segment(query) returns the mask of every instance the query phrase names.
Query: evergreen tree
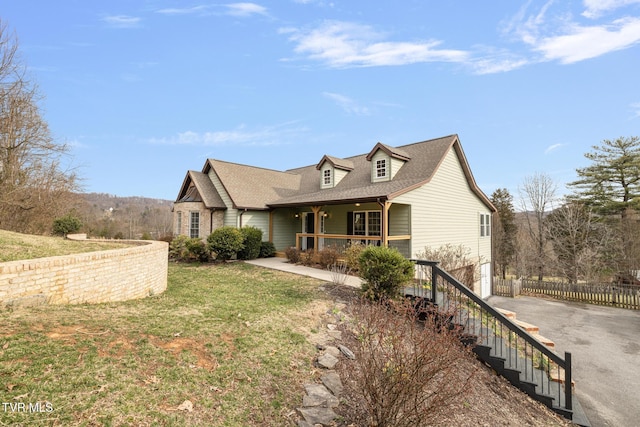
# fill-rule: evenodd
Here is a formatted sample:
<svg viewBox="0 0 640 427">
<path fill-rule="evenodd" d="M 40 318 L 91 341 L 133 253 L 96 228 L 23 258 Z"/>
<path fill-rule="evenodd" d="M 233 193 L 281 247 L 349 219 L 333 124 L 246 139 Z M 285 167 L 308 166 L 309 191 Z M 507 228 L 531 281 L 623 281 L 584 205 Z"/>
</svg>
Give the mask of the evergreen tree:
<svg viewBox="0 0 640 427">
<path fill-rule="evenodd" d="M 600 146 L 593 146 L 593 151 L 585 154 L 586 159 L 591 160 L 592 164 L 586 167 L 577 169 L 579 179 L 568 185 L 577 189 L 574 198 L 583 202 L 602 215 L 619 214 L 625 217 L 629 208 L 640 209 L 640 137 L 634 136 L 632 137 L 621 137 L 615 140 L 604 140 Z"/>
<path fill-rule="evenodd" d="M 500 271 L 502 278 L 506 278 L 506 272 L 508 267 L 511 263 L 515 254 L 515 238 L 517 231 L 517 226 L 515 220 L 515 213 L 513 205 L 513 197 L 506 188 L 495 190 L 491 196 L 491 201 L 497 210 L 497 214 L 494 218 L 493 234 L 494 244 L 494 260 L 496 264 L 495 271 Z"/>
</svg>

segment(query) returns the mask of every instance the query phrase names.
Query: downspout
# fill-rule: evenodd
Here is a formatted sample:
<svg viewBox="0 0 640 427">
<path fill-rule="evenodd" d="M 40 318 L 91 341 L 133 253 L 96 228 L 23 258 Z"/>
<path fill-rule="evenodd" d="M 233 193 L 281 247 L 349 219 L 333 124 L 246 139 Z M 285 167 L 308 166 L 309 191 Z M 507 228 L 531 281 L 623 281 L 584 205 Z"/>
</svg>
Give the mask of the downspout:
<svg viewBox="0 0 640 427">
<path fill-rule="evenodd" d="M 244 210 L 240 212 L 239 219 L 239 228 L 242 228 L 242 217 L 247 211 L 246 207 Z"/>
<path fill-rule="evenodd" d="M 215 208 L 212 208 L 210 211 L 210 233 L 208 234 L 212 234 L 213 232 L 213 217 L 215 210 Z"/>
</svg>

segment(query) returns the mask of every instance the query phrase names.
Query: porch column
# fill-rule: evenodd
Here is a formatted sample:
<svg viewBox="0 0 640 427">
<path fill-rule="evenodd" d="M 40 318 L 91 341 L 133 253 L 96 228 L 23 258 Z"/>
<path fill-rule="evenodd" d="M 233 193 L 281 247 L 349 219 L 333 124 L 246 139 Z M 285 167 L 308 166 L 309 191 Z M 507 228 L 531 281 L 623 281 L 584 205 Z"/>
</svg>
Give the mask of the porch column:
<svg viewBox="0 0 640 427">
<path fill-rule="evenodd" d="M 314 215 L 314 250 L 318 252 L 318 237 L 320 229 L 320 218 L 319 214 L 322 208 L 322 206 L 312 206 L 311 208 Z"/>
<path fill-rule="evenodd" d="M 382 209 L 382 235 L 381 237 L 382 241 L 382 245 L 386 247 L 388 246 L 388 238 L 389 234 L 388 229 L 388 212 L 390 207 L 392 203 L 388 201 L 383 202 L 385 203 L 381 203 Z"/>
</svg>

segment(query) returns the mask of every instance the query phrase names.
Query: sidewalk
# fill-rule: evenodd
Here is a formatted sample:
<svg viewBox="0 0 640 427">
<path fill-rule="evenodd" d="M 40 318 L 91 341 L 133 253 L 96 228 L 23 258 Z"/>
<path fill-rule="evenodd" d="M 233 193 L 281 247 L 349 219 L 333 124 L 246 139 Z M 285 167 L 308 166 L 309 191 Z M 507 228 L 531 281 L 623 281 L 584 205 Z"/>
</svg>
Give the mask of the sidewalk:
<svg viewBox="0 0 640 427">
<path fill-rule="evenodd" d="M 253 260 L 245 261 L 246 263 L 266 268 L 278 270 L 314 278 L 328 282 L 333 282 L 332 272 L 316 268 L 308 267 L 289 263 L 286 258 L 272 257 L 270 258 L 261 258 Z M 350 286 L 359 288 L 362 282 L 359 277 L 351 276 L 347 276 L 344 284 Z"/>
</svg>

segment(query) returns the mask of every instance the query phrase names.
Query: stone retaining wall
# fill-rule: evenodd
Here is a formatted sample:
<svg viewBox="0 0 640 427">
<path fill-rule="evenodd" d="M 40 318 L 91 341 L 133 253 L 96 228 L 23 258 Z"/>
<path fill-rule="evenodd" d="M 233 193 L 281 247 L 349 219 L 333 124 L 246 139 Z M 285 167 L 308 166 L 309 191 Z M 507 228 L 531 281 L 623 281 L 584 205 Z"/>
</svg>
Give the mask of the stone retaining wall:
<svg viewBox="0 0 640 427">
<path fill-rule="evenodd" d="M 66 304 L 97 303 L 121 301 L 146 297 L 164 292 L 167 286 L 168 252 L 168 243 L 159 241 L 121 241 L 128 246 L 123 248 L 69 255 L 0 263 L 0 306 L 20 306 L 46 304 Z M 67 237 L 81 240 L 83 235 Z"/>
</svg>

